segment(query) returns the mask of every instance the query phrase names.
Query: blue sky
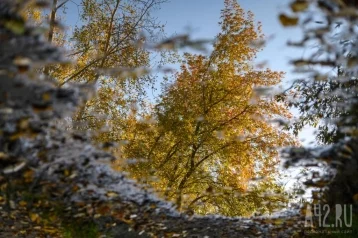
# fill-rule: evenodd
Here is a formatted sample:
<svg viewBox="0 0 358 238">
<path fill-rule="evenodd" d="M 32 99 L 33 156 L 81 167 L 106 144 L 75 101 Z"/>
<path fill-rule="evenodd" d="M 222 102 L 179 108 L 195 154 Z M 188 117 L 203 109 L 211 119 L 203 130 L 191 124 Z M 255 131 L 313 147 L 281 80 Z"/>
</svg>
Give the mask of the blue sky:
<svg viewBox="0 0 358 238">
<path fill-rule="evenodd" d="M 224 0 L 169 0 L 165 3 L 161 4 L 160 9 L 156 9 L 152 13 L 160 22 L 166 25 L 165 30 L 168 37 L 177 34 L 188 33 L 188 28 L 192 29 L 189 32 L 192 38 L 198 38 L 213 39 L 220 31 L 218 24 L 220 20 L 220 12 L 224 5 Z M 303 52 L 298 51 L 288 48 L 285 44 L 288 39 L 295 39 L 300 37 L 298 29 L 284 29 L 280 24 L 278 20 L 278 14 L 282 11 L 288 10 L 288 0 L 238 0 L 238 2 L 244 10 L 253 12 L 256 20 L 262 23 L 264 34 L 268 37 L 273 36 L 264 49 L 258 55 L 257 62 L 261 62 L 265 60 L 269 62 L 268 66 L 272 69 L 288 72 L 285 81 L 292 79 L 291 69 L 287 62 L 297 56 L 302 56 Z M 76 4 L 80 4 L 80 0 L 69 1 L 67 7 L 66 24 L 71 25 L 78 24 L 80 20 L 78 15 L 78 11 Z"/>
<path fill-rule="evenodd" d="M 168 36 L 187 32 L 187 28 L 191 29 L 189 32 L 192 38 L 214 38 L 220 31 L 218 24 L 220 20 L 220 12 L 224 5 L 224 0 L 172 0 L 161 5 L 161 9 L 155 11 L 154 16 L 158 17 L 158 20 L 166 24 L 166 32 Z M 257 63 L 265 60 L 269 61 L 268 66 L 272 69 L 288 72 L 286 77 L 286 81 L 293 76 L 289 73 L 290 67 L 287 62 L 295 56 L 301 56 L 299 51 L 288 48 L 285 44 L 288 39 L 293 39 L 301 37 L 297 29 L 284 29 L 280 24 L 278 20 L 278 13 L 287 9 L 288 0 L 238 0 L 238 2 L 244 10 L 253 12 L 256 20 L 262 22 L 264 34 L 268 37 L 273 36 L 268 42 L 265 48 L 258 54 Z"/>
</svg>

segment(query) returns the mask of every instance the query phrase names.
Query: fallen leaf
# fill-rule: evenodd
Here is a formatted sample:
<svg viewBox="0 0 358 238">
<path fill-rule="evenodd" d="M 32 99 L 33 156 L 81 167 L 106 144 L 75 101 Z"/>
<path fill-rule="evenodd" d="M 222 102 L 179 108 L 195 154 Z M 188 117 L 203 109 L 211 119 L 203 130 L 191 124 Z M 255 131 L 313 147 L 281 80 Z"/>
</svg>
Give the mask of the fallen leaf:
<svg viewBox="0 0 358 238">
<path fill-rule="evenodd" d="M 298 18 L 296 17 L 290 17 L 283 14 L 280 14 L 279 17 L 279 19 L 282 25 L 286 27 L 295 26 L 298 24 Z"/>
<path fill-rule="evenodd" d="M 297 0 L 291 4 L 291 8 L 293 12 L 299 12 L 303 11 L 307 9 L 309 5 L 308 1 L 302 0 Z"/>
<path fill-rule="evenodd" d="M 20 20 L 16 20 L 12 19 L 7 21 L 6 21 L 4 25 L 5 27 L 6 28 L 14 33 L 14 34 L 21 35 L 25 32 L 25 25 L 24 21 Z"/>
<path fill-rule="evenodd" d="M 348 57 L 347 66 L 347 67 L 351 68 L 357 66 L 358 64 L 358 57 L 350 57 L 349 59 Z"/>
<path fill-rule="evenodd" d="M 39 223 L 40 219 L 40 216 L 36 213 L 30 213 L 30 220 L 33 222 Z"/>
<path fill-rule="evenodd" d="M 6 167 L 3 171 L 4 174 L 9 174 L 17 172 L 23 168 L 24 168 L 26 164 L 27 163 L 23 161 L 18 163 L 17 164 Z"/>
<path fill-rule="evenodd" d="M 358 201 L 358 193 L 354 195 L 353 198 L 354 201 Z"/>
</svg>

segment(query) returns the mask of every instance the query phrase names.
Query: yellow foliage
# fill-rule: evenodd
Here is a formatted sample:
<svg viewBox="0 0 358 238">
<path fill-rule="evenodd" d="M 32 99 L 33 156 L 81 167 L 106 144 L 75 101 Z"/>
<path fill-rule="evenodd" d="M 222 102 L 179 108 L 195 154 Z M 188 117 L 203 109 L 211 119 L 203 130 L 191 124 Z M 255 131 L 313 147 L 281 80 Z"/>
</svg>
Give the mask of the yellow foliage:
<svg viewBox="0 0 358 238">
<path fill-rule="evenodd" d="M 212 52 L 209 56 L 185 54 L 185 61 L 181 66 L 180 72 L 176 74 L 174 82 L 167 85 L 154 109 L 143 116 L 156 119 L 151 125 L 135 117 L 126 122 L 128 126 L 124 133 L 130 143 L 121 149 L 121 157 L 129 158 L 125 168 L 131 172 L 132 177 L 151 185 L 163 196 L 173 201 L 180 210 L 191 209 L 201 214 L 218 213 L 231 216 L 238 215 L 249 215 L 256 210 L 272 210 L 275 206 L 274 202 L 266 206 L 264 202 L 270 201 L 270 197 L 260 197 L 260 192 L 274 190 L 279 193 L 280 189 L 274 182 L 274 176 L 278 174 L 275 168 L 278 162 L 278 153 L 277 148 L 294 144 L 294 139 L 287 133 L 266 121 L 278 116 L 289 117 L 289 112 L 285 106 L 268 97 L 257 97 L 254 103 L 251 99 L 254 95 L 254 89 L 258 86 L 274 86 L 280 82 L 283 73 L 270 70 L 256 70 L 251 66 L 258 49 L 250 47 L 251 42 L 259 40 L 263 37 L 259 26 L 255 26 L 252 13 L 245 14 L 236 1 L 227 0 L 222 15 L 221 32 L 218 36 Z M 253 178 L 264 177 L 263 181 L 257 181 L 252 186 Z M 282 193 L 277 200 L 284 201 Z M 133 162 L 128 161 L 133 158 L 141 158 Z"/>
<path fill-rule="evenodd" d="M 292 26 L 296 26 L 298 23 L 298 19 L 299 21 L 298 17 L 291 17 L 284 14 L 280 14 L 279 17 L 279 19 L 282 25 L 286 27 Z"/>
</svg>

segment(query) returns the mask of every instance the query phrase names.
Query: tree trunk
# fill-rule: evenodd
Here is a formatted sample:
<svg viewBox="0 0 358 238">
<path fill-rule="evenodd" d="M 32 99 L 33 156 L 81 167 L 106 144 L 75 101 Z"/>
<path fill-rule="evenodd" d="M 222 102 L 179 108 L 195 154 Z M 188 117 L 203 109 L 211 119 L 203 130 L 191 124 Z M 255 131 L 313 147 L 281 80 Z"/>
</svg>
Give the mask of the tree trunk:
<svg viewBox="0 0 358 238">
<path fill-rule="evenodd" d="M 52 43 L 54 34 L 55 23 L 56 19 L 57 7 L 58 0 L 53 0 L 52 5 L 52 10 L 51 10 L 49 26 L 50 27 L 49 30 L 47 39 L 49 43 Z M 50 67 L 48 66 L 47 65 L 44 69 L 44 73 L 45 75 L 49 75 Z"/>
</svg>

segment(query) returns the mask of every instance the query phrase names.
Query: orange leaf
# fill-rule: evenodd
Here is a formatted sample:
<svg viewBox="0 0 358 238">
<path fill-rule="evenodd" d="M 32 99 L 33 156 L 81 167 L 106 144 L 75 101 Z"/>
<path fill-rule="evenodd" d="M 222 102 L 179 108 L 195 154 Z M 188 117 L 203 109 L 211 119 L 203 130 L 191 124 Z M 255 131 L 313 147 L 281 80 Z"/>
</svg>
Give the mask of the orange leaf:
<svg viewBox="0 0 358 238">
<path fill-rule="evenodd" d="M 283 14 L 280 14 L 279 17 L 279 19 L 282 25 L 286 27 L 292 26 L 296 26 L 298 23 L 298 18 L 296 17 L 290 17 Z"/>
</svg>

